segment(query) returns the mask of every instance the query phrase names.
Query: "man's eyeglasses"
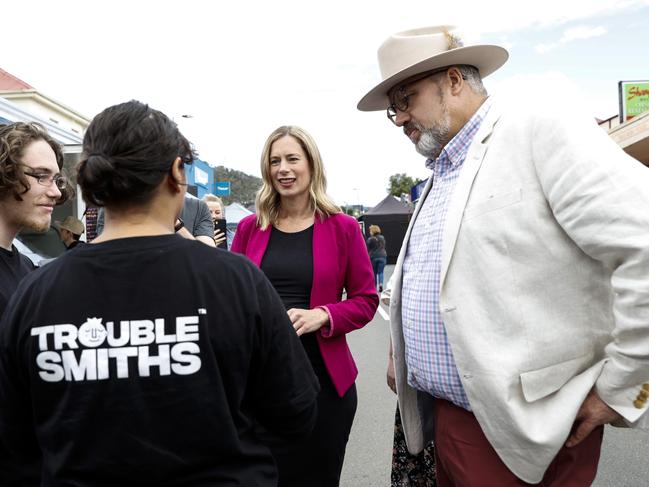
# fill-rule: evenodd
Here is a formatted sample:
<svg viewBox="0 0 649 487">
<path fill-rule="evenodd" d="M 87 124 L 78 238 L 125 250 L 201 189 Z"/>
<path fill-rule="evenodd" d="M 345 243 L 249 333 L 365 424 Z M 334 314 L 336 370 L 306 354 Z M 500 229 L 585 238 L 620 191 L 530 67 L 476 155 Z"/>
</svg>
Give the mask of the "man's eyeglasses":
<svg viewBox="0 0 649 487">
<path fill-rule="evenodd" d="M 446 67 L 440 69 L 429 71 L 407 80 L 407 82 L 396 89 L 391 97 L 391 103 L 387 108 L 387 116 L 396 126 L 396 120 L 397 110 L 403 112 L 407 111 L 409 104 L 409 100 L 412 95 L 407 93 L 407 88 L 415 83 L 431 76 L 448 71 L 452 67 Z"/>
<path fill-rule="evenodd" d="M 68 184 L 68 179 L 64 176 L 60 174 L 51 175 L 46 173 L 35 173 L 23 171 L 23 175 L 24 174 L 33 178 L 42 186 L 50 186 L 53 182 L 60 191 L 66 188 Z"/>
</svg>

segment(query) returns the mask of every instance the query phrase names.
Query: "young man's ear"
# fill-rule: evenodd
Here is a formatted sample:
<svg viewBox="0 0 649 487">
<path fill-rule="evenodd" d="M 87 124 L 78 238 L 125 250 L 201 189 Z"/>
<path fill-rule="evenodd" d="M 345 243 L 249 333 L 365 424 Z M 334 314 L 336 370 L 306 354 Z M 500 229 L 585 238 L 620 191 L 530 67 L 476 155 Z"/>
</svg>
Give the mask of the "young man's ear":
<svg viewBox="0 0 649 487">
<path fill-rule="evenodd" d="M 176 192 L 185 191 L 185 186 L 187 186 L 185 173 L 184 168 L 184 164 L 179 156 L 177 157 L 172 164 L 170 171 L 169 178 L 169 183 Z"/>
</svg>

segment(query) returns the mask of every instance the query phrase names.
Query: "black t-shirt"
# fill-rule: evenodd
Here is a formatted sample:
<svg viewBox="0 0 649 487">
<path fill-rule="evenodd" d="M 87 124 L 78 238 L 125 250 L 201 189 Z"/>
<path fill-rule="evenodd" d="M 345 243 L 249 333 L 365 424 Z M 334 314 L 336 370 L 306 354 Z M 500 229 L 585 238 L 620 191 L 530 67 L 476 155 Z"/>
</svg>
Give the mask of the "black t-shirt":
<svg viewBox="0 0 649 487">
<path fill-rule="evenodd" d="M 255 432 L 260 425 L 287 438 L 308 434 L 313 425 L 318 384 L 278 296 L 260 271 L 243 257 L 173 235 L 121 239 L 77 248 L 24 279 L 10 302 L 0 326 L 0 480 L 10 483 L 32 464 L 36 450 L 42 452 L 43 478 L 24 485 L 61 486 L 276 486 L 276 470 L 269 449 L 260 443 Z"/>
<path fill-rule="evenodd" d="M 185 194 L 184 203 L 180 215 L 184 225 L 187 229 L 194 237 L 201 236 L 213 237 L 214 230 L 212 218 L 207 203 L 192 196 Z M 100 235 L 103 231 L 104 225 L 104 208 L 99 208 L 97 217 L 96 230 L 96 235 Z"/>
<path fill-rule="evenodd" d="M 12 245 L 12 250 L 10 251 L 0 247 L 0 316 L 2 315 L 12 294 L 13 294 L 22 278 L 36 268 L 29 259 L 18 252 L 16 248 Z"/>
<path fill-rule="evenodd" d="M 87 243 L 77 240 L 75 240 L 71 242 L 70 245 L 66 246 L 66 250 L 71 250 L 75 248 L 84 246 Z"/>
<path fill-rule="evenodd" d="M 279 295 L 286 309 L 295 308 L 310 309 L 310 300 L 313 277 L 313 254 L 312 250 L 313 232 L 313 225 L 303 231 L 291 233 L 283 232 L 273 227 L 267 248 L 261 263 L 260 267 Z"/>
<path fill-rule="evenodd" d="M 287 310 L 292 308 L 311 309 L 310 301 L 313 279 L 313 226 L 299 232 L 289 233 L 283 232 L 273 227 L 267 248 L 260 266 L 279 295 Z M 307 333 L 300 336 L 300 339 L 314 370 L 320 381 L 329 380 L 325 365 L 320 352 L 315 333 Z"/>
</svg>

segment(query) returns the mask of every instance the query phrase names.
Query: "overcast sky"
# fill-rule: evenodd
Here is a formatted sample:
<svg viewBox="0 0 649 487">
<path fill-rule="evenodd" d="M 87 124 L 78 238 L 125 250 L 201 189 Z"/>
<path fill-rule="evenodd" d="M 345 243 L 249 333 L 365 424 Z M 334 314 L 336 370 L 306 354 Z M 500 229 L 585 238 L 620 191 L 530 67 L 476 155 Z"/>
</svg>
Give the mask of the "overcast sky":
<svg viewBox="0 0 649 487">
<path fill-rule="evenodd" d="M 109 2 L 51 1 L 5 1 L 2 5 L 2 42 L 0 66 L 60 102 L 91 118 L 107 106 L 131 99 L 141 100 L 173 117 L 198 150 L 202 160 L 259 175 L 259 158 L 266 136 L 280 124 L 299 124 L 314 136 L 324 158 L 331 194 L 338 203 L 374 205 L 385 196 L 389 176 L 400 171 L 421 179 L 427 177 L 424 161 L 401 131 L 393 126 L 382 112 L 363 113 L 356 110 L 357 101 L 380 80 L 375 51 L 390 33 L 429 25 L 452 24 L 460 26 L 465 42 L 500 44 L 511 52 L 508 63 L 484 82 L 492 94 L 528 87 L 562 86 L 581 96 L 590 115 L 605 119 L 617 112 L 617 81 L 649 79 L 646 49 L 649 42 L 649 0 L 549 0 L 530 2 L 465 0 L 461 2 L 369 0 L 211 2 L 204 0 L 161 1 L 115 0 Z"/>
</svg>

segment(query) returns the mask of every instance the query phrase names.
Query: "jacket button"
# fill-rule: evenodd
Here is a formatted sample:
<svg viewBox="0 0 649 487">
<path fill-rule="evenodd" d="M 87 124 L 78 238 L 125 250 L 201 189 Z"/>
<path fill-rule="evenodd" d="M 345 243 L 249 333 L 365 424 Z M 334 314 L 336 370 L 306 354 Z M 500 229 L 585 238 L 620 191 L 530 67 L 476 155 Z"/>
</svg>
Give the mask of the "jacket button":
<svg viewBox="0 0 649 487">
<path fill-rule="evenodd" d="M 645 402 L 639 400 L 635 400 L 633 404 L 637 409 L 641 409 L 645 406 Z"/>
<path fill-rule="evenodd" d="M 644 390 L 649 392 L 649 383 L 644 383 L 642 387 Z"/>
<path fill-rule="evenodd" d="M 649 398 L 649 391 L 647 391 L 643 389 L 643 391 L 642 389 L 638 395 L 638 399 L 639 398 L 641 397 L 645 399 Z"/>
</svg>

